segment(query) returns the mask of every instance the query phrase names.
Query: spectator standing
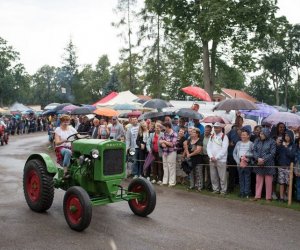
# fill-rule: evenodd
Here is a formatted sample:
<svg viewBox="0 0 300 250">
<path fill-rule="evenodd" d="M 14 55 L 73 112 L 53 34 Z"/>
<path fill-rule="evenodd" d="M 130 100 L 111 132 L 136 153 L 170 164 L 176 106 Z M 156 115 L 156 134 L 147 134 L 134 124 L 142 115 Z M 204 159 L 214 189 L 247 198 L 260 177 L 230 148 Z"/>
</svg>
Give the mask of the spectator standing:
<svg viewBox="0 0 300 250">
<path fill-rule="evenodd" d="M 80 133 L 88 133 L 90 129 L 90 124 L 89 120 L 87 116 L 84 116 L 81 121 L 80 125 L 78 126 L 78 130 L 76 130 Z"/>
<path fill-rule="evenodd" d="M 116 116 L 112 117 L 112 124 L 110 130 L 110 134 L 109 136 L 111 139 L 120 140 L 121 137 L 125 135 L 125 132 L 123 127 L 119 122 Z"/>
<path fill-rule="evenodd" d="M 195 119 L 193 120 L 194 124 L 194 127 L 199 129 L 200 133 L 200 135 L 202 135 L 203 137 L 204 133 L 204 126 L 200 123 L 199 119 Z"/>
<path fill-rule="evenodd" d="M 210 138 L 211 137 L 212 127 L 211 125 L 206 125 L 205 128 L 205 130 L 203 138 L 203 148 L 201 154 L 202 154 L 203 172 L 204 180 L 205 184 L 205 188 L 209 190 L 210 189 L 211 189 L 210 169 L 209 162 L 210 164 L 210 161 L 207 152 L 207 145 Z"/>
<path fill-rule="evenodd" d="M 276 152 L 277 150 L 278 162 L 279 166 L 283 166 L 285 168 L 278 168 L 278 181 L 280 189 L 280 201 L 287 201 L 287 194 L 286 196 L 287 187 L 289 184 L 289 173 L 290 175 L 289 167 L 292 161 L 293 163 L 295 159 L 296 147 L 294 143 L 294 135 L 292 131 L 290 130 L 286 130 L 285 137 L 283 141 L 279 139 L 277 139 L 276 143 L 277 147 Z"/>
<path fill-rule="evenodd" d="M 180 128 L 179 125 L 179 116 L 176 115 L 173 120 L 172 129 L 173 127 L 174 132 L 178 133 Z"/>
<path fill-rule="evenodd" d="M 181 168 L 182 159 L 184 158 L 184 144 L 186 140 L 185 137 L 185 128 L 180 128 L 178 134 L 176 147 L 177 151 L 176 171 L 176 177 L 178 178 L 179 182 L 183 184 L 184 180 L 184 178 L 186 175 L 185 173 Z"/>
<path fill-rule="evenodd" d="M 153 154 L 154 158 L 154 162 L 152 164 L 152 181 L 151 181 L 153 184 L 156 183 L 160 185 L 162 183 L 163 175 L 162 155 L 162 149 L 159 145 L 159 141 L 160 141 L 164 134 L 161 131 L 161 124 L 157 123 L 156 125 L 155 123 L 155 131 L 154 133 L 150 133 L 149 136 L 147 143 L 147 148 L 148 152 Z"/>
<path fill-rule="evenodd" d="M 294 173 L 295 171 L 295 175 L 296 193 L 296 199 L 299 203 L 300 201 L 300 139 L 298 138 L 295 143 L 296 147 L 295 158 L 296 163 Z"/>
<path fill-rule="evenodd" d="M 103 123 L 99 126 L 98 133 L 98 138 L 103 139 L 108 139 L 109 135 L 109 130 L 108 125 L 106 120 L 105 120 L 101 122 Z"/>
<path fill-rule="evenodd" d="M 151 168 L 148 168 L 145 174 L 143 171 L 143 166 L 148 153 L 146 145 L 149 137 L 149 133 L 148 126 L 146 122 L 141 122 L 140 124 L 138 133 L 136 141 L 136 145 L 138 146 L 139 150 L 138 161 L 137 165 L 138 167 L 138 171 L 137 175 L 140 176 L 145 175 L 145 176 L 149 181 L 150 179 Z"/>
<path fill-rule="evenodd" d="M 135 156 L 134 162 L 132 166 L 132 175 L 134 175 L 134 177 L 138 177 L 138 162 L 139 148 L 136 143 L 136 141 L 138 134 L 139 127 L 138 120 L 136 117 L 132 117 L 131 119 L 131 123 L 127 130 L 126 137 L 126 148 L 127 150 L 131 148 L 134 149 L 135 149 Z"/>
<path fill-rule="evenodd" d="M 267 166 L 274 166 L 275 160 L 276 148 L 276 144 L 274 140 L 270 136 L 270 130 L 267 128 L 263 128 L 260 134 L 260 138 L 254 142 L 254 147 L 253 156 L 255 161 L 259 167 L 255 167 L 253 171 L 256 173 L 256 189 L 254 201 L 261 199 L 261 194 L 264 181 L 265 181 L 266 195 L 266 200 L 271 202 L 272 196 L 272 186 L 273 176 L 275 172 L 274 168 Z"/>
<path fill-rule="evenodd" d="M 176 185 L 176 158 L 177 154 L 176 149 L 177 137 L 177 133 L 172 130 L 172 124 L 169 122 L 167 122 L 162 125 L 165 127 L 165 131 L 163 136 L 159 142 L 160 146 L 162 147 L 163 153 L 163 168 L 164 172 L 163 179 L 163 183 L 161 184 L 165 185 L 169 184 L 169 187 L 172 187 Z"/>
<path fill-rule="evenodd" d="M 186 157 L 190 159 L 192 163 L 193 169 L 190 174 L 190 185 L 188 189 L 195 189 L 200 192 L 203 188 L 203 172 L 201 162 L 202 164 L 201 155 L 203 145 L 201 140 L 200 137 L 200 132 L 198 128 L 192 128 L 190 139 L 188 139 L 186 145 L 185 149 L 185 153 Z"/>
<path fill-rule="evenodd" d="M 227 190 L 226 162 L 228 150 L 228 146 L 229 142 L 228 138 L 222 131 L 222 126 L 218 121 L 213 125 L 214 129 L 214 133 L 211 136 L 208 142 L 207 147 L 207 153 L 210 160 L 210 173 L 213 192 L 216 193 L 226 194 Z"/>
<path fill-rule="evenodd" d="M 242 130 L 241 137 L 241 141 L 237 142 L 233 152 L 233 156 L 238 166 L 239 179 L 240 189 L 240 197 L 243 198 L 249 198 L 249 197 L 251 193 L 251 174 L 252 168 L 248 167 L 249 164 L 253 155 L 253 144 L 250 140 L 250 132 L 246 130 Z"/>
<path fill-rule="evenodd" d="M 89 136 L 90 134 L 91 138 L 96 139 L 99 137 L 98 134 L 99 127 L 100 123 L 99 119 L 95 118 L 93 120 L 93 125 L 90 129 L 89 132 Z"/>
</svg>

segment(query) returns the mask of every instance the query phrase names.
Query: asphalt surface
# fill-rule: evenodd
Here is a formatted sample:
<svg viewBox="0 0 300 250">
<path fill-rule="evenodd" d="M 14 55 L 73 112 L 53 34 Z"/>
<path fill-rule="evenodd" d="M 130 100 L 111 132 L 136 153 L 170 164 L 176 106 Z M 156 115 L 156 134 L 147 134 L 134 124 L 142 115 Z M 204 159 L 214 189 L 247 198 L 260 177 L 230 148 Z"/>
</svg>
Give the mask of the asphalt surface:
<svg viewBox="0 0 300 250">
<path fill-rule="evenodd" d="M 118 249 L 265 249 L 295 249 L 300 250 L 300 213 L 289 209 L 261 205 L 250 202 L 237 201 L 219 197 L 212 197 L 171 188 L 155 186 L 157 197 L 157 206 L 153 213 L 146 218 L 141 218 L 132 214 L 127 202 L 122 202 L 103 206 L 93 207 L 93 215 L 91 225 L 83 232 L 79 233 L 71 230 L 64 219 L 62 203 L 64 191 L 56 189 L 53 205 L 46 213 L 38 214 L 29 209 L 24 199 L 22 183 L 22 172 L 27 157 L 34 152 L 52 152 L 47 149 L 47 136 L 44 132 L 32 135 L 26 135 L 11 137 L 9 144 L 0 148 L 0 249 Z"/>
</svg>

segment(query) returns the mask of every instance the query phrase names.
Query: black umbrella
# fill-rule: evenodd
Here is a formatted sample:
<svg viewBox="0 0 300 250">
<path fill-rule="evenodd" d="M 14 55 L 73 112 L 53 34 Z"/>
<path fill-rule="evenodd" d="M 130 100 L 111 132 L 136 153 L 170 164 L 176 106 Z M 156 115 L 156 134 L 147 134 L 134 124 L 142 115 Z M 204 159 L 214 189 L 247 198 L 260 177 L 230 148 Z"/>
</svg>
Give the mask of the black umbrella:
<svg viewBox="0 0 300 250">
<path fill-rule="evenodd" d="M 72 105 L 71 103 L 64 103 L 59 105 L 53 109 L 51 110 L 56 112 L 58 112 L 56 111 L 62 110 L 65 106 Z"/>
<path fill-rule="evenodd" d="M 42 115 L 46 115 L 46 116 L 50 115 L 54 115 L 58 113 L 57 112 L 53 110 L 47 110 L 43 112 Z"/>
<path fill-rule="evenodd" d="M 259 108 L 252 102 L 245 99 L 239 98 L 235 98 L 233 99 L 228 99 L 224 100 L 218 104 L 212 109 L 214 110 L 255 110 Z"/>
<path fill-rule="evenodd" d="M 161 110 L 162 108 L 173 107 L 173 105 L 166 101 L 161 99 L 152 99 L 148 101 L 143 104 L 143 107 L 151 108 Z"/>
<path fill-rule="evenodd" d="M 197 119 L 200 120 L 204 118 L 201 114 L 196 111 L 191 109 L 192 108 L 182 108 L 180 109 L 176 111 L 175 110 L 175 114 L 181 117 L 193 119 Z"/>
<path fill-rule="evenodd" d="M 163 112 L 151 112 L 145 113 L 140 116 L 139 116 L 138 120 L 143 120 L 157 118 L 161 118 L 167 116 L 173 116 L 175 115 L 174 112 L 170 111 L 167 111 Z"/>
<path fill-rule="evenodd" d="M 92 114 L 93 112 L 93 111 L 86 107 L 80 107 L 75 109 L 69 114 L 74 115 L 83 115 Z"/>
</svg>

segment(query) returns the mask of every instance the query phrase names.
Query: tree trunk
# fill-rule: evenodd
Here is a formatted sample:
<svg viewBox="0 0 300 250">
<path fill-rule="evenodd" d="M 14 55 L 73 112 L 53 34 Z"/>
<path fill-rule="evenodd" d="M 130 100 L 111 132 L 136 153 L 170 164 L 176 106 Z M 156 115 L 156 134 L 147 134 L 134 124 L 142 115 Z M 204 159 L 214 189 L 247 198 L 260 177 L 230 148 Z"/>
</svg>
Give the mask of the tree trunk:
<svg viewBox="0 0 300 250">
<path fill-rule="evenodd" d="M 275 95 L 276 101 L 276 105 L 279 106 L 279 88 L 278 77 L 276 76 L 275 75 L 274 80 Z"/>
<path fill-rule="evenodd" d="M 158 98 L 161 98 L 161 94 L 162 90 L 160 80 L 161 75 L 160 70 L 160 17 L 161 16 L 157 15 L 157 84 L 158 94 Z"/>
<path fill-rule="evenodd" d="M 129 85 L 130 91 L 133 91 L 134 86 L 133 85 L 133 80 L 132 63 L 132 55 L 131 46 L 131 34 L 130 17 L 130 0 L 128 0 L 127 4 L 127 8 L 128 14 L 127 12 L 128 18 L 128 34 L 129 50 Z"/>
<path fill-rule="evenodd" d="M 211 87 L 210 67 L 209 54 L 209 50 L 208 41 L 202 41 L 203 47 L 203 55 L 202 59 L 203 65 L 203 72 L 204 88 L 210 96 L 212 99 L 213 95 L 213 91 Z"/>
<path fill-rule="evenodd" d="M 214 40 L 212 44 L 211 55 L 211 65 L 210 82 L 210 86 L 212 94 L 213 94 L 214 90 L 216 75 L 216 54 L 217 50 L 218 42 Z M 211 97 L 212 99 L 212 96 Z"/>
</svg>

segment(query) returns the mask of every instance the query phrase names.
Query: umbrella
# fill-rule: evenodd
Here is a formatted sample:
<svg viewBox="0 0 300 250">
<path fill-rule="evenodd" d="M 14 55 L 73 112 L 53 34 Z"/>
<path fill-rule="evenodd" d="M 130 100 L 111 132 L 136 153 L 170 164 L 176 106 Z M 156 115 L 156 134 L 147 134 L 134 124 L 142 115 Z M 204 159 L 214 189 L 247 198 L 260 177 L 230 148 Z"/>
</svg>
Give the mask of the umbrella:
<svg viewBox="0 0 300 250">
<path fill-rule="evenodd" d="M 70 105 L 63 107 L 63 109 L 61 110 L 65 111 L 70 112 L 79 107 L 75 105 L 70 104 L 72 105 Z"/>
<path fill-rule="evenodd" d="M 64 104 L 60 104 L 54 108 L 52 110 L 56 112 L 63 109 L 63 108 L 67 106 L 72 105 L 71 103 L 62 103 Z"/>
<path fill-rule="evenodd" d="M 70 112 L 72 113 L 69 114 L 74 115 L 85 115 L 93 113 L 94 112 L 89 109 L 90 108 L 83 107 L 79 107 L 77 108 Z"/>
<path fill-rule="evenodd" d="M 230 122 L 226 119 L 219 116 L 209 116 L 205 117 L 202 121 L 202 122 L 207 123 L 211 123 L 213 124 L 217 122 L 224 124 L 230 124 Z"/>
<path fill-rule="evenodd" d="M 145 113 L 140 116 L 139 116 L 138 120 L 143 120 L 157 118 L 161 118 L 167 116 L 173 116 L 175 115 L 174 112 L 170 111 L 166 111 L 162 112 L 151 112 Z"/>
<path fill-rule="evenodd" d="M 263 120 L 263 124 L 277 125 L 279 122 L 283 122 L 287 127 L 299 127 L 300 125 L 300 116 L 297 115 L 292 113 L 286 112 L 277 112 L 279 113 L 274 113 Z"/>
<path fill-rule="evenodd" d="M 243 114 L 258 117 L 263 117 L 263 118 L 267 117 L 272 114 L 275 113 L 280 112 L 276 108 L 269 105 L 262 103 L 257 104 L 255 105 L 259 108 L 256 110 L 245 110 L 241 111 Z"/>
<path fill-rule="evenodd" d="M 252 102 L 249 101 L 245 99 L 240 98 L 236 98 L 234 99 L 228 99 L 224 100 L 218 104 L 212 109 L 215 110 L 253 110 L 258 109 L 256 105 Z"/>
<path fill-rule="evenodd" d="M 56 114 L 56 111 L 52 110 L 47 110 L 43 112 L 42 115 L 47 115 L 45 116 L 49 115 L 53 115 Z"/>
<path fill-rule="evenodd" d="M 52 103 L 48 104 L 47 106 L 45 106 L 44 110 L 52 110 L 53 109 L 59 105 L 61 104 L 59 103 Z"/>
<path fill-rule="evenodd" d="M 134 104 L 117 104 L 113 106 L 113 109 L 118 110 L 136 110 L 142 107 L 142 105 L 138 103 Z"/>
<path fill-rule="evenodd" d="M 163 108 L 169 107 L 173 107 L 173 105 L 166 101 L 161 99 L 152 99 L 148 101 L 143 104 L 143 107 L 151 108 L 161 110 Z"/>
<path fill-rule="evenodd" d="M 187 94 L 202 100 L 211 102 L 212 101 L 211 98 L 207 92 L 203 89 L 199 87 L 195 86 L 187 86 L 189 87 L 181 88 L 183 89 L 181 90 Z"/>
<path fill-rule="evenodd" d="M 128 117 L 138 117 L 143 113 L 140 111 L 134 111 L 127 113 Z"/>
<path fill-rule="evenodd" d="M 87 108 L 92 111 L 93 111 L 97 108 L 95 106 L 91 105 L 82 105 L 82 107 Z"/>
<path fill-rule="evenodd" d="M 118 112 L 112 109 L 108 108 L 98 108 L 92 112 L 96 114 L 96 115 L 109 117 L 118 116 L 119 114 Z"/>
<path fill-rule="evenodd" d="M 175 115 L 177 115 L 181 117 L 193 119 L 198 119 L 200 120 L 204 118 L 201 114 L 196 111 L 195 111 L 190 108 L 182 108 L 180 109 L 176 111 L 175 110 Z"/>
</svg>

